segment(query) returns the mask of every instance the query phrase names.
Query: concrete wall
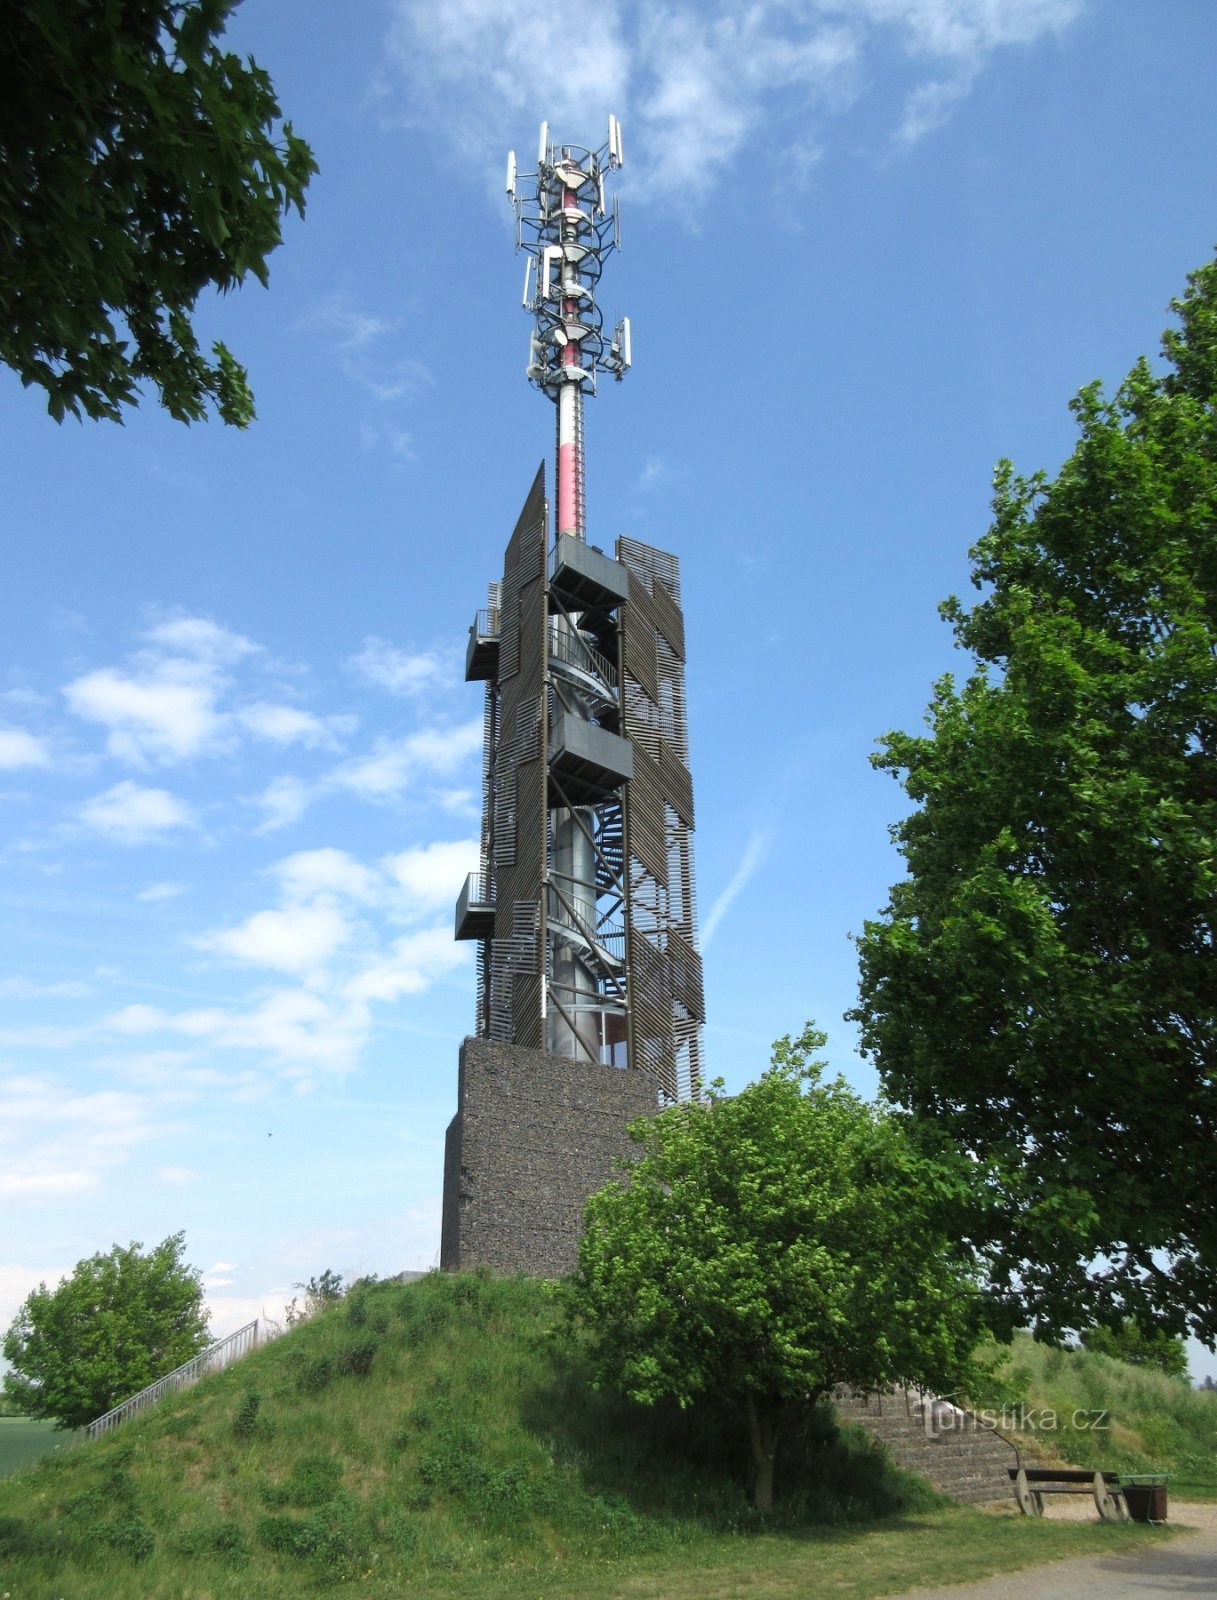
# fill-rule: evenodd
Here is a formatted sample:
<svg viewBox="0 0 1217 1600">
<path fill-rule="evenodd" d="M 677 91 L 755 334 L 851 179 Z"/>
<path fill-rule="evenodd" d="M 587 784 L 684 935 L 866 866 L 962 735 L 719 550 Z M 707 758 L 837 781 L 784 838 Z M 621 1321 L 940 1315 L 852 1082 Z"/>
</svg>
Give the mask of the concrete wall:
<svg viewBox="0 0 1217 1600">
<path fill-rule="evenodd" d="M 461 1048 L 457 1113 L 449 1127 L 446 1139 L 441 1264 L 446 1271 L 482 1264 L 497 1272 L 556 1278 L 575 1269 L 584 1201 L 613 1175 L 614 1159 L 636 1152 L 624 1131 L 627 1123 L 657 1110 L 656 1086 L 645 1075 L 479 1038 L 467 1038 Z"/>
</svg>

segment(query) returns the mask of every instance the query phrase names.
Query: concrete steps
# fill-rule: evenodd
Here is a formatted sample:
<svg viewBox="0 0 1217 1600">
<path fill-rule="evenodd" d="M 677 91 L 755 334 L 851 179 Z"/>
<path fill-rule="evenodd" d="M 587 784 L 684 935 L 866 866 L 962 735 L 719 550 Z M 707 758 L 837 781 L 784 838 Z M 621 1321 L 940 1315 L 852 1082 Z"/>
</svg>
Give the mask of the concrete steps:
<svg viewBox="0 0 1217 1600">
<path fill-rule="evenodd" d="M 838 1391 L 832 1402 L 841 1418 L 859 1426 L 881 1443 L 900 1466 L 926 1477 L 940 1492 L 956 1500 L 976 1504 L 1013 1499 L 1013 1491 L 1007 1470 L 1018 1462 L 1016 1447 L 969 1412 L 912 1391 L 896 1391 L 886 1394 L 857 1397 Z"/>
</svg>

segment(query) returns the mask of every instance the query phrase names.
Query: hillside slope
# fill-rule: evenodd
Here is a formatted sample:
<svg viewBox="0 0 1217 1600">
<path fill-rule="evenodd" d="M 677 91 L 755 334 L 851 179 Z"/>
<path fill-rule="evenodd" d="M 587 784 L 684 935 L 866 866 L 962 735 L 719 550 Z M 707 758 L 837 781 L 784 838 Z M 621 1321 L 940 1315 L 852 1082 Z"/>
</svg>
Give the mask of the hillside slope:
<svg viewBox="0 0 1217 1600">
<path fill-rule="evenodd" d="M 551 1336 L 557 1310 L 544 1285 L 531 1281 L 434 1274 L 414 1284 L 366 1284 L 310 1322 L 100 1440 L 53 1455 L 32 1471 L 0 1483 L 0 1570 L 14 1595 L 139 1597 L 257 1595 L 264 1600 L 358 1578 L 360 1594 L 399 1593 L 428 1577 L 481 1572 L 537 1574 L 644 1553 L 696 1549 L 757 1524 L 745 1498 L 743 1437 L 729 1413 L 644 1410 L 595 1394 L 579 1361 Z M 857 1522 L 937 1502 L 932 1490 L 886 1463 L 867 1442 L 818 1412 L 798 1436 L 783 1441 L 778 1508 L 766 1527 Z"/>
<path fill-rule="evenodd" d="M 1037 1343 L 1027 1334 L 1018 1334 L 992 1385 L 971 1397 L 973 1404 L 989 1413 L 997 1425 L 1026 1448 L 1056 1462 L 1068 1462 L 1085 1467 L 1134 1472 L 1164 1472 L 1170 1475 L 1170 1495 L 1186 1499 L 1217 1498 L 1217 1392 L 1195 1390 L 1186 1382 L 1148 1367 L 1135 1366 L 1083 1349 L 1064 1349 Z"/>
</svg>

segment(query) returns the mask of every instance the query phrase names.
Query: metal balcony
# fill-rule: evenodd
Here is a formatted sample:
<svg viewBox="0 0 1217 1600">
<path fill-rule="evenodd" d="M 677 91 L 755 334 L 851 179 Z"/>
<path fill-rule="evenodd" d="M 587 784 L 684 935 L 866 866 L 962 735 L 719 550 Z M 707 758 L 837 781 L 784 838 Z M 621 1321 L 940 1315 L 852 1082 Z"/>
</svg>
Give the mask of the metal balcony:
<svg viewBox="0 0 1217 1600">
<path fill-rule="evenodd" d="M 466 659 L 465 681 L 485 681 L 495 679 L 498 671 L 500 635 L 500 614 L 498 608 L 485 608 L 478 611 L 471 627 Z"/>
<path fill-rule="evenodd" d="M 455 940 L 487 939 L 493 937 L 495 929 L 495 906 L 488 883 L 481 873 L 471 873 L 467 877 L 457 902 L 455 917 Z"/>
<path fill-rule="evenodd" d="M 582 540 L 564 534 L 559 536 L 551 553 L 550 568 L 550 586 L 571 610 L 604 613 L 612 611 L 628 597 L 628 573 L 624 566 Z"/>
<path fill-rule="evenodd" d="M 562 711 L 550 723 L 549 769 L 558 779 L 566 799 L 573 805 L 595 805 L 608 798 L 633 776 L 633 751 L 629 741 L 591 722 Z M 550 805 L 562 805 L 563 797 L 551 790 Z"/>
</svg>

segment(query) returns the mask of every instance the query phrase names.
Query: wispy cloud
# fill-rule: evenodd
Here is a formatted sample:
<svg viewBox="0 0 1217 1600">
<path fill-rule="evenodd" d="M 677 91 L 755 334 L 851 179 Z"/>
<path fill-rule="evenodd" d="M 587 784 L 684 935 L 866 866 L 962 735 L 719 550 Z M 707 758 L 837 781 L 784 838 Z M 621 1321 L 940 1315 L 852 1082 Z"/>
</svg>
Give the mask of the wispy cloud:
<svg viewBox="0 0 1217 1600">
<path fill-rule="evenodd" d="M 13 769 L 25 767 L 44 767 L 49 765 L 51 760 L 50 749 L 44 740 L 23 728 L 0 729 L 0 769 Z"/>
<path fill-rule="evenodd" d="M 731 879 L 716 899 L 702 926 L 701 943 L 703 950 L 708 948 L 715 933 L 736 899 L 746 886 L 764 859 L 770 845 L 770 834 L 754 830 L 749 839 L 737 868 Z"/>
<path fill-rule="evenodd" d="M 194 825 L 194 817 L 190 807 L 182 800 L 165 789 L 141 786 L 129 780 L 125 780 L 82 804 L 78 813 L 80 821 L 91 831 L 125 845 L 139 844 Z"/>
<path fill-rule="evenodd" d="M 138 902 L 147 903 L 156 903 L 177 897 L 186 892 L 187 886 L 181 883 L 168 881 L 161 881 L 147 886 L 136 894 L 135 898 Z"/>
<path fill-rule="evenodd" d="M 440 687 L 449 687 L 454 676 L 448 663 L 435 651 L 410 652 L 402 650 L 375 635 L 364 638 L 362 650 L 345 662 L 348 670 L 365 683 L 384 689 L 395 695 L 412 696 Z"/>
<path fill-rule="evenodd" d="M 122 764 L 141 770 L 190 764 L 202 757 L 233 753 L 243 740 L 252 739 L 274 746 L 337 750 L 357 726 L 357 718 L 345 713 L 322 716 L 295 703 L 298 695 L 288 668 L 271 662 L 261 646 L 205 617 L 173 612 L 143 630 L 138 647 L 120 664 L 102 665 L 71 680 L 61 690 L 68 708 L 76 717 L 106 729 L 106 751 Z"/>
<path fill-rule="evenodd" d="M 165 1123 L 146 1097 L 121 1091 L 75 1092 L 53 1077 L 22 1074 L 0 1077 L 0 1201 L 39 1201 L 76 1196 L 95 1188 L 104 1169 L 122 1162 L 135 1146 L 147 1143 L 164 1131 Z"/>
<path fill-rule="evenodd" d="M 463 149 L 494 155 L 523 136 L 525 125 L 546 117 L 569 136 L 596 140 L 609 108 L 627 120 L 631 166 L 643 171 L 636 199 L 680 200 L 689 211 L 763 133 L 772 155 L 783 160 L 792 152 L 804 168 L 823 146 L 819 131 L 862 97 L 880 56 L 901 58 L 909 88 L 894 122 L 885 106 L 882 138 L 905 149 L 941 124 L 998 51 L 1062 33 L 1081 13 L 1088 0 L 726 0 L 647 7 L 638 0 L 616 0 L 581 14 L 578 51 L 553 50 L 551 17 L 527 0 L 451 0 L 440 8 L 423 0 L 396 0 L 386 48 L 389 62 L 410 86 L 405 120 L 439 119 Z M 662 171 L 663 183 L 647 182 Z"/>
<path fill-rule="evenodd" d="M 384 408 L 415 399 L 434 382 L 427 365 L 401 349 L 400 319 L 382 317 L 359 308 L 348 291 L 336 291 L 299 320 L 298 329 L 319 335 L 329 343 L 345 376 L 381 409 L 372 419 L 364 417 L 359 428 L 364 447 L 383 447 L 400 462 L 415 460 L 413 436 L 398 424 L 382 414 Z"/>
</svg>

